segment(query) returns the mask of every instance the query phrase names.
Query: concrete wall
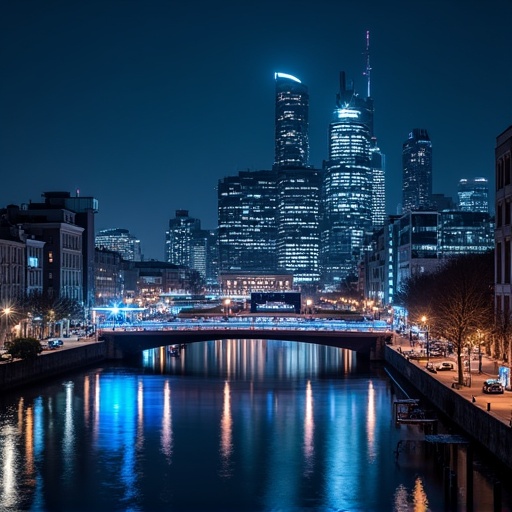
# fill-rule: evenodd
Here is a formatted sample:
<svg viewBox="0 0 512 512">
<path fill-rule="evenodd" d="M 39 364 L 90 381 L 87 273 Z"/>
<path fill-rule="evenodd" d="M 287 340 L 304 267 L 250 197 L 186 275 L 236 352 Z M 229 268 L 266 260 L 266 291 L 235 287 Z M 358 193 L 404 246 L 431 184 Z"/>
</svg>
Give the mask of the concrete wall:
<svg viewBox="0 0 512 512">
<path fill-rule="evenodd" d="M 16 360 L 12 362 L 0 364 L 0 390 L 2 391 L 15 388 L 16 387 L 35 383 L 44 379 L 53 377 L 63 373 L 81 368 L 85 366 L 103 361 L 106 357 L 106 350 L 105 343 L 98 342 L 96 343 L 90 343 L 69 349 L 52 351 L 51 353 L 40 355 L 36 359 L 28 361 Z"/>
<path fill-rule="evenodd" d="M 478 442 L 508 467 L 512 469 L 512 428 L 502 421 L 494 417 L 486 411 L 474 406 L 469 400 L 429 375 L 409 360 L 387 346 L 385 352 L 385 360 L 410 382 L 422 395 L 460 427 L 468 436 Z"/>
</svg>

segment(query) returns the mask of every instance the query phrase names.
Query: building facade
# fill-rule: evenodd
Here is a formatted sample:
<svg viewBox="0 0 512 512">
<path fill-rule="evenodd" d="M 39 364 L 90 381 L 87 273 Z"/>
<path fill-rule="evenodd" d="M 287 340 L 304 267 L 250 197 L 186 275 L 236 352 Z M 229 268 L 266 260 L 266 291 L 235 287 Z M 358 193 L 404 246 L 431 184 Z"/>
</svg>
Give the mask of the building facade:
<svg viewBox="0 0 512 512">
<path fill-rule="evenodd" d="M 495 253 L 495 306 L 497 317 L 505 323 L 510 322 L 512 314 L 511 308 L 512 304 L 512 126 L 510 126 L 497 137 L 495 152 L 496 204 Z M 502 354 L 510 361 L 512 360 L 511 347 L 509 343 L 508 354 Z"/>
<path fill-rule="evenodd" d="M 96 234 L 95 243 L 96 248 L 101 248 L 120 253 L 123 259 L 129 261 L 141 261 L 142 257 L 140 240 L 126 229 L 120 228 L 112 228 L 101 230 Z"/>
<path fill-rule="evenodd" d="M 432 208 L 431 200 L 432 192 L 432 144 L 426 129 L 413 129 L 408 138 L 403 144 L 402 157 L 403 181 L 402 180 L 403 200 L 402 208 L 404 212 L 410 211 L 427 210 Z"/>
<path fill-rule="evenodd" d="M 371 98 L 362 99 L 355 92 L 353 86 L 347 86 L 344 73 L 340 74 L 340 90 L 336 98 L 336 106 L 329 128 L 329 160 L 324 163 L 324 172 L 322 196 L 321 255 L 322 278 L 325 283 L 336 285 L 356 275 L 365 240 L 372 228 L 372 189 L 373 177 L 370 153 L 373 121 L 373 103 Z"/>
<path fill-rule="evenodd" d="M 458 209 L 462 211 L 476 212 L 489 213 L 489 189 L 488 180 L 485 178 L 474 178 L 470 179 L 460 179 L 458 186 Z"/>
<path fill-rule="evenodd" d="M 219 272 L 234 270 L 274 272 L 277 264 L 276 247 L 277 225 L 276 221 L 277 211 L 277 171 L 240 171 L 237 176 L 231 176 L 220 180 L 218 184 L 218 236 Z"/>
<path fill-rule="evenodd" d="M 309 140 L 308 135 L 309 97 L 308 88 L 297 78 L 291 75 L 283 73 L 275 73 L 275 150 L 274 167 L 279 169 L 307 167 L 309 159 Z"/>
<path fill-rule="evenodd" d="M 277 207 L 277 266 L 280 272 L 293 274 L 296 285 L 314 285 L 320 281 L 319 255 L 320 251 L 320 235 L 319 231 L 320 209 L 320 200 L 322 180 L 322 174 L 320 170 L 306 168 L 302 169 L 285 169 L 278 172 L 277 192 L 278 196 Z"/>
</svg>

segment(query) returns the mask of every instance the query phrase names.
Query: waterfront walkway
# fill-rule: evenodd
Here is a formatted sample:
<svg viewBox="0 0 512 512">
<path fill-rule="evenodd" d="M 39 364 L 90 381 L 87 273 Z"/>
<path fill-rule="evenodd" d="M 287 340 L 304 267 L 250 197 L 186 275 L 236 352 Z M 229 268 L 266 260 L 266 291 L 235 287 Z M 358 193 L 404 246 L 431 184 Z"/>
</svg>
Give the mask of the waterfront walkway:
<svg viewBox="0 0 512 512">
<path fill-rule="evenodd" d="M 503 394 L 487 394 L 482 391 L 484 380 L 497 378 L 500 364 L 489 356 L 482 355 L 482 373 L 473 367 L 465 386 L 458 388 L 452 386 L 457 379 L 458 374 L 457 367 L 457 359 L 455 353 L 444 357 L 430 357 L 429 360 L 435 365 L 443 361 L 453 362 L 454 370 L 445 370 L 432 373 L 426 369 L 427 356 L 417 359 L 410 359 L 410 363 L 416 365 L 432 378 L 437 380 L 479 408 L 485 411 L 490 415 L 512 427 L 512 391 L 505 390 Z M 393 345 L 387 347 L 400 353 L 405 357 L 412 348 L 408 339 L 395 335 Z"/>
</svg>

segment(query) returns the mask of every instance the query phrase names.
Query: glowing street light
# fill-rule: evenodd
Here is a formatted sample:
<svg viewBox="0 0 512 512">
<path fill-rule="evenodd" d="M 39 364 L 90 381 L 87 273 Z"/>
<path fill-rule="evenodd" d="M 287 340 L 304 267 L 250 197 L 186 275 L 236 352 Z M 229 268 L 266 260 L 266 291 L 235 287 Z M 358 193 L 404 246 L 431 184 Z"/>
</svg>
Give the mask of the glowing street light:
<svg viewBox="0 0 512 512">
<path fill-rule="evenodd" d="M 229 309 L 231 302 L 232 301 L 228 298 L 227 297 L 224 301 L 225 309 L 225 315 L 229 317 Z"/>
<path fill-rule="evenodd" d="M 427 357 L 427 363 L 429 360 L 429 335 L 427 323 L 427 318 L 424 314 L 421 318 L 422 323 L 424 332 L 425 334 L 426 347 Z"/>
<path fill-rule="evenodd" d="M 8 339 L 8 330 L 9 320 L 9 316 L 12 311 L 13 310 L 9 307 L 5 307 L 3 310 L 3 314 L 5 318 L 5 336 L 4 341 L 7 341 Z"/>
</svg>

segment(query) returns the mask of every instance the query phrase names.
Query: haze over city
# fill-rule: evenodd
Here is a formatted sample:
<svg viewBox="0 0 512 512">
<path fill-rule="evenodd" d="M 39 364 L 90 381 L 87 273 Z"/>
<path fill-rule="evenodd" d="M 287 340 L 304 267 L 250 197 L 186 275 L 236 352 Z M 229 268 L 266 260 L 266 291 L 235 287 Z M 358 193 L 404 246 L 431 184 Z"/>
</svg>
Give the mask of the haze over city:
<svg viewBox="0 0 512 512">
<path fill-rule="evenodd" d="M 386 213 L 395 213 L 401 200 L 401 149 L 412 128 L 427 128 L 433 145 L 433 191 L 455 196 L 458 179 L 481 176 L 489 179 L 490 189 L 494 190 L 494 150 L 497 136 L 512 123 L 512 52 L 507 24 L 512 17 L 512 2 L 505 0 L 413 3 L 400 1 L 353 3 L 328 1 L 192 2 L 180 3 L 155 0 L 150 2 L 4 2 L 0 7 L 0 64 L 4 75 L 0 88 L 0 165 L 2 172 L 0 206 L 38 201 L 44 191 L 64 190 L 97 197 L 100 205 L 95 228 L 125 227 L 140 238 L 145 258 L 163 259 L 164 233 L 176 209 L 186 209 L 207 228 L 217 227 L 217 180 L 244 170 L 271 169 L 274 155 L 274 71 L 293 74 L 310 88 L 310 164 L 320 168 L 327 155 L 327 130 L 335 104 L 339 72 L 345 71 L 361 95 L 366 95 L 365 34 L 368 29 L 371 39 L 371 93 L 375 106 L 375 133 L 386 160 Z"/>
</svg>

